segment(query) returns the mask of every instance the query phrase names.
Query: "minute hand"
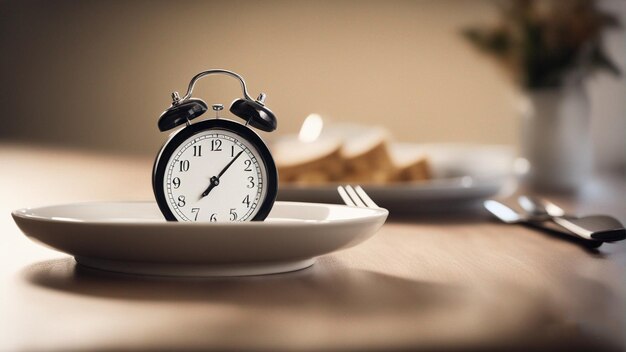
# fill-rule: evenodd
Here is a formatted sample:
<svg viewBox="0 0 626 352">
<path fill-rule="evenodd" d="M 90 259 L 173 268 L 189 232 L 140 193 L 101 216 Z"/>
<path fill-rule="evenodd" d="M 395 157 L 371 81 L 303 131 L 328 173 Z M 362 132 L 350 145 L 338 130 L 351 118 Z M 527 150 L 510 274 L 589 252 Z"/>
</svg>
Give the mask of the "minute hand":
<svg viewBox="0 0 626 352">
<path fill-rule="evenodd" d="M 242 150 L 228 163 L 218 175 L 217 178 L 219 179 L 225 172 L 237 159 L 243 152 L 243 150 Z"/>
</svg>

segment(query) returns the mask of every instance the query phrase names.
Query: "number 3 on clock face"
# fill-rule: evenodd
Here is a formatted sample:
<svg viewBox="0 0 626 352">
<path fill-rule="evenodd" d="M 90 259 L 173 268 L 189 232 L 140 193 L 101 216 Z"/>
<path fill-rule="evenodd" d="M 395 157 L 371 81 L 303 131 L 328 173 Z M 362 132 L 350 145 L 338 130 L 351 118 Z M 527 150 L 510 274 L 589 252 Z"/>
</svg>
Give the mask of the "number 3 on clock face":
<svg viewBox="0 0 626 352">
<path fill-rule="evenodd" d="M 268 215 L 276 196 L 277 182 L 276 168 L 267 148 L 256 134 L 246 127 L 227 120 L 209 120 L 189 126 L 175 134 L 165 145 L 155 164 L 155 170 L 153 176 L 153 185 L 159 206 L 168 220 L 218 222 L 262 220 Z"/>
</svg>

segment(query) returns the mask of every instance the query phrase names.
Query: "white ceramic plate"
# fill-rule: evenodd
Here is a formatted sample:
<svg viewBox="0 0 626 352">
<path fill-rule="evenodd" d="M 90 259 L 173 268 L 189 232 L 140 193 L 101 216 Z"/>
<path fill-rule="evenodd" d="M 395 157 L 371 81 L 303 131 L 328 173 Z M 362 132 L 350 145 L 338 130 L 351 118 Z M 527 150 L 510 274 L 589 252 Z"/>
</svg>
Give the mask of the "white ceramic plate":
<svg viewBox="0 0 626 352">
<path fill-rule="evenodd" d="M 152 275 L 183 276 L 206 276 L 257 275 L 298 270 L 312 265 L 315 257 L 354 246 L 373 236 L 386 220 L 388 213 L 386 209 L 368 209 L 326 204 L 283 202 L 277 202 L 265 222 L 210 223 L 166 222 L 154 202 L 103 202 L 61 205 L 17 210 L 11 213 L 19 228 L 31 239 L 74 256 L 79 264 L 111 271 Z"/>
<path fill-rule="evenodd" d="M 427 181 L 381 185 L 362 185 L 370 197 L 379 205 L 389 210 L 392 214 L 425 211 L 439 211 L 466 210 L 472 208 L 481 208 L 482 201 L 497 194 L 514 179 L 513 170 L 515 155 L 513 149 L 507 146 L 463 144 L 426 144 L 392 143 L 389 148 L 404 153 L 422 153 L 428 156 L 434 178 Z M 336 190 L 335 184 L 306 186 L 292 185 L 280 185 L 278 196 L 279 200 L 337 203 L 341 202 Z"/>
</svg>

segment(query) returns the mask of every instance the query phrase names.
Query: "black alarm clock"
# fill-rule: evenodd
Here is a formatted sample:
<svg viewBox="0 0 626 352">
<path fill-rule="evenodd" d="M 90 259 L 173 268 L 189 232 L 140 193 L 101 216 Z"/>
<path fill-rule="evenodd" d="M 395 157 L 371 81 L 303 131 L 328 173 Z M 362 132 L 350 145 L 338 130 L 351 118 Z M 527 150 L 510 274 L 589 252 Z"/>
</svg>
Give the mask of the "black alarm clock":
<svg viewBox="0 0 626 352">
<path fill-rule="evenodd" d="M 243 77 L 231 71 L 215 69 L 201 72 L 192 78 L 185 96 L 181 98 L 177 92 L 172 93 L 172 105 L 160 115 L 158 122 L 159 131 L 166 131 L 184 125 L 173 133 L 162 147 L 154 163 L 152 183 L 157 203 L 165 218 L 170 221 L 200 221 L 213 222 L 258 221 L 264 220 L 272 208 L 277 194 L 278 175 L 272 155 L 263 140 L 250 127 L 270 132 L 277 128 L 276 116 L 265 105 L 266 94 L 262 93 L 255 99 L 250 98 Z M 196 80 L 211 74 L 222 74 L 239 79 L 243 92 L 243 98 L 234 100 L 230 107 L 230 112 L 244 120 L 244 124 L 218 117 L 223 107 L 220 103 L 211 106 L 216 113 L 215 118 L 192 123 L 191 121 L 206 112 L 208 108 L 205 102 L 191 96 Z"/>
</svg>

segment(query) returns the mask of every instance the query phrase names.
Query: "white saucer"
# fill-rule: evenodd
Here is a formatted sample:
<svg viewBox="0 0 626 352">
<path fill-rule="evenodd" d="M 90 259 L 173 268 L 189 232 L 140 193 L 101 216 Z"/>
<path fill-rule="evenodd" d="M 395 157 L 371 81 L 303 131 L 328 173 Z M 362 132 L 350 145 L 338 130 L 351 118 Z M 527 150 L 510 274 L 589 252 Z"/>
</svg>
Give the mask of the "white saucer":
<svg viewBox="0 0 626 352">
<path fill-rule="evenodd" d="M 165 222 L 155 202 L 103 202 L 60 205 L 14 211 L 12 215 L 19 228 L 31 239 L 74 256 L 79 263 L 85 266 L 117 272 L 151 275 L 180 276 L 235 276 L 268 274 L 298 270 L 313 265 L 315 257 L 354 246 L 373 236 L 386 220 L 388 213 L 386 209 L 369 209 L 327 204 L 286 202 L 277 202 L 266 220 L 261 222 L 211 223 Z"/>
</svg>

